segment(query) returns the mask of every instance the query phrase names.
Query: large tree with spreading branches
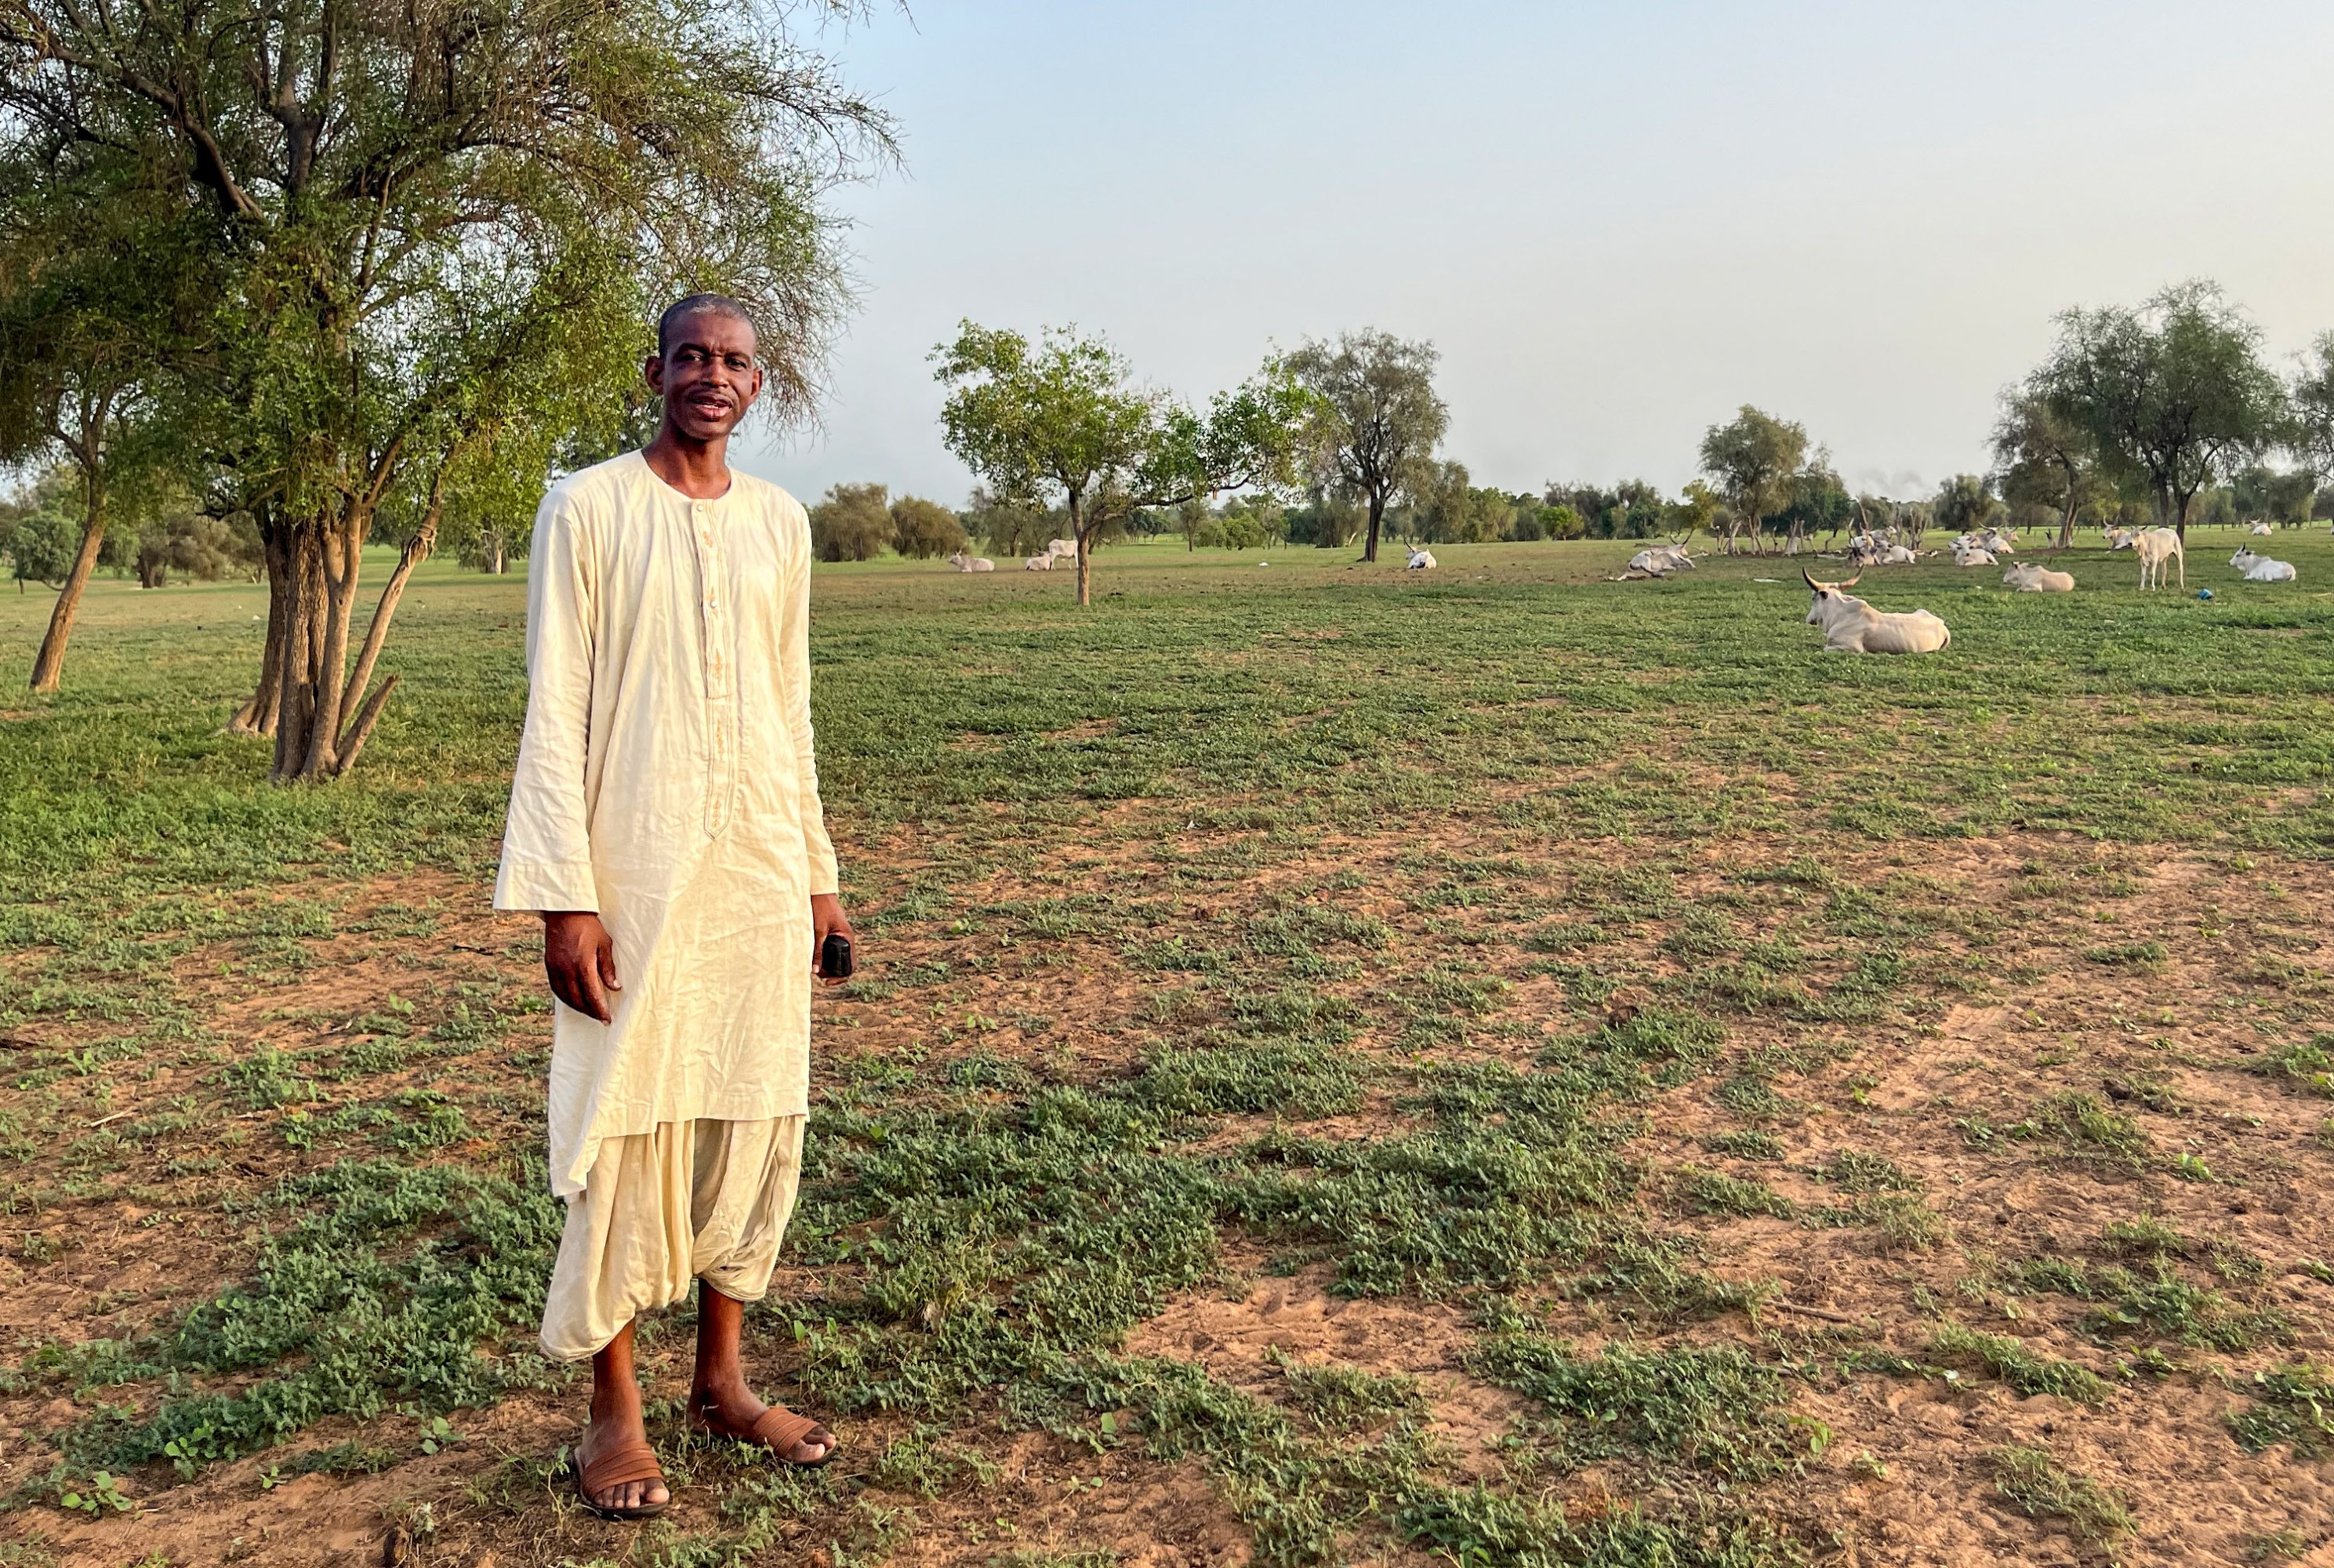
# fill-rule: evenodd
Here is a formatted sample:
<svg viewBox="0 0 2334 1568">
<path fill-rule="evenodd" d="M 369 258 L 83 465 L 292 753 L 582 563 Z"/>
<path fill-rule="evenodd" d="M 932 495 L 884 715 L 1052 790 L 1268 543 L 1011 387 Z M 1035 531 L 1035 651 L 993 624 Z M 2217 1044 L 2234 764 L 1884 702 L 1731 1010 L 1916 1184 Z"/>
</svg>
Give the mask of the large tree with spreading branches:
<svg viewBox="0 0 2334 1568">
<path fill-rule="evenodd" d="M 175 362 L 173 404 L 205 459 L 208 504 L 254 516 L 265 543 L 272 602 L 265 668 L 236 726 L 274 736 L 275 778 L 328 780 L 354 764 L 397 678 L 374 678 L 400 593 L 462 495 L 537 486 L 563 444 L 612 434 L 625 420 L 655 305 L 676 291 L 715 286 L 747 303 L 769 362 L 767 405 L 783 416 L 806 407 L 845 291 L 825 188 L 891 156 L 889 122 L 796 34 L 801 19 L 857 10 L 858 0 L 725 6 L 711 0 L 494 0 L 455 5 L 392 0 L 188 0 L 170 7 L 90 5 L 80 0 L 0 0 L 0 152 L 114 159 L 209 238 L 204 264 L 220 291 L 203 351 Z M 365 621 L 358 596 L 363 547 L 395 544 L 399 558 Z"/>
<path fill-rule="evenodd" d="M 2210 282 L 2194 281 L 2165 290 L 2136 308 L 2070 309 L 2059 318 L 2059 339 L 2048 361 L 2030 378 L 2030 390 L 2085 438 L 2112 476 L 2156 496 L 2160 522 L 2184 533 L 2194 498 L 2209 486 L 2226 482 L 2289 434 L 2285 388 L 2260 358 L 2260 330 Z"/>
<path fill-rule="evenodd" d="M 1365 562 L 1375 562 L 1383 521 L 1388 506 L 1423 499 L 1440 475 L 1432 457 L 1448 429 L 1449 410 L 1432 385 L 1440 351 L 1429 341 L 1406 340 L 1373 329 L 1304 342 L 1285 362 L 1302 385 L 1319 398 L 1321 413 L 1311 439 L 1316 481 L 1324 491 L 1357 499 L 1366 507 Z"/>
</svg>

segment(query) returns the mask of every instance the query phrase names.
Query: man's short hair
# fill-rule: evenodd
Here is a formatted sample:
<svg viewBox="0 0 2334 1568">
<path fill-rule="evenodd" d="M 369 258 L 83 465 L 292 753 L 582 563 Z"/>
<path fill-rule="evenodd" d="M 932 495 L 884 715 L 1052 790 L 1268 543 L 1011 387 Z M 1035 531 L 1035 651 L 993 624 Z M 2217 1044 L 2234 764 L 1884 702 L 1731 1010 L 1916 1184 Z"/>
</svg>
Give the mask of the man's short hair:
<svg viewBox="0 0 2334 1568">
<path fill-rule="evenodd" d="M 701 292 L 686 295 L 667 307 L 658 319 L 657 345 L 660 357 L 669 351 L 671 336 L 677 324 L 689 317 L 701 313 L 729 317 L 753 329 L 755 322 L 744 304 L 733 298 L 718 293 Z"/>
</svg>

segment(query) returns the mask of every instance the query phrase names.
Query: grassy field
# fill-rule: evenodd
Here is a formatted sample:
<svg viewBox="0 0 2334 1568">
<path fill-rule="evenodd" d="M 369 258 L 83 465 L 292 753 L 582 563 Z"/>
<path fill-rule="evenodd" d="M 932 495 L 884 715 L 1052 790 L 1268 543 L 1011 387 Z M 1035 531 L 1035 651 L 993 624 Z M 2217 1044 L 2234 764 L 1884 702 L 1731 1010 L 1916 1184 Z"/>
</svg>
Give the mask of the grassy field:
<svg viewBox="0 0 2334 1568">
<path fill-rule="evenodd" d="M 0 1563 L 992 1564 L 1768 1564 L 2318 1561 L 2334 1539 L 2327 1317 L 2334 1289 L 2334 959 L 2321 918 L 2334 865 L 2334 549 L 2320 534 L 2275 540 L 2299 584 L 2245 585 L 2223 563 L 2236 539 L 2195 538 L 2185 592 L 2138 593 L 2133 556 L 2075 551 L 2076 596 L 2009 595 L 1992 572 L 1927 565 L 1866 574 L 1874 603 L 1943 614 L 1954 641 L 1928 660 L 1825 656 L 1792 562 L 1716 559 L 1675 582 L 1613 582 L 1626 545 L 1440 546 L 1432 574 L 1299 548 L 1237 556 L 1161 545 L 1106 553 L 1088 612 L 1065 573 L 963 577 L 926 563 L 820 567 L 814 634 L 822 769 L 864 956 L 862 977 L 821 1003 L 808 1178 L 776 1288 L 748 1322 L 756 1375 L 844 1435 L 836 1465 L 791 1475 L 682 1433 L 686 1313 L 644 1335 L 652 1428 L 679 1501 L 645 1529 L 582 1515 L 558 1474 L 584 1388 L 531 1349 L 558 1212 L 543 1190 L 540 1080 L 549 1037 L 534 930 L 486 908 L 523 696 L 523 582 L 430 568 L 410 594 L 387 659 L 406 682 L 349 786 L 271 790 L 260 746 L 217 733 L 254 674 L 265 602 L 256 587 L 94 588 L 59 697 L 0 699 Z M 0 595 L 0 691 L 21 691 L 49 599 Z"/>
</svg>

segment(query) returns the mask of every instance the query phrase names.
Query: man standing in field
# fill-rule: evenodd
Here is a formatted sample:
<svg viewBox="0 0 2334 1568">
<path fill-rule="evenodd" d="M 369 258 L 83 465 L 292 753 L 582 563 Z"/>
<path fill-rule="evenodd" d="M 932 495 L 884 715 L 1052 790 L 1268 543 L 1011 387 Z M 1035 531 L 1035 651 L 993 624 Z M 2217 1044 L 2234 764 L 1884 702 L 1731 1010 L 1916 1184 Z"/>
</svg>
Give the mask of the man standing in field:
<svg viewBox="0 0 2334 1568">
<path fill-rule="evenodd" d="M 661 1513 L 670 1498 L 645 1433 L 632 1355 L 635 1314 L 678 1302 L 699 1281 L 699 1336 L 687 1419 L 694 1429 L 759 1444 L 790 1465 L 822 1464 L 835 1446 L 825 1427 L 756 1398 L 738 1361 L 743 1309 L 765 1294 L 796 1194 L 807 1095 L 811 988 L 825 938 L 850 935 L 819 797 L 809 711 L 807 518 L 787 493 L 726 467 L 727 440 L 763 388 L 754 325 L 734 300 L 696 293 L 665 311 L 645 376 L 663 399 L 661 428 L 647 447 L 567 476 L 542 502 L 533 539 L 527 627 L 530 696 L 496 892 L 497 909 L 542 912 L 548 981 L 557 999 L 549 1085 L 549 1174 L 567 1217 L 544 1313 L 542 1343 L 554 1359 L 593 1361 L 593 1403 L 573 1464 L 582 1500 L 602 1516 L 632 1519 Z"/>
</svg>

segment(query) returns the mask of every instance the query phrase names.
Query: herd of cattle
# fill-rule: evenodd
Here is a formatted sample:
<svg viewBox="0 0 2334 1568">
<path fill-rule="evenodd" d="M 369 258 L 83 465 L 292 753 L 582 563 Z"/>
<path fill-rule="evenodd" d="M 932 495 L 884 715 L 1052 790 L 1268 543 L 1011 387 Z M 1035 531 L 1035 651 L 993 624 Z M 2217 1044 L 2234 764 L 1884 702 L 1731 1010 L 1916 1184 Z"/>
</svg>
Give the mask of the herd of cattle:
<svg viewBox="0 0 2334 1568">
<path fill-rule="evenodd" d="M 1822 582 L 1801 571 L 1814 596 L 1806 620 L 1823 629 L 1828 650 L 1866 653 L 1923 653 L 1938 651 L 1950 644 L 1951 631 L 1941 619 L 1926 610 L 1898 613 L 1882 612 L 1847 592 L 1868 568 L 1917 563 L 1922 553 L 1892 538 L 1860 533 L 1850 540 L 1845 556 L 1858 571 L 1841 582 Z M 2170 527 L 2108 530 L 2104 533 L 2109 550 L 2132 549 L 2140 564 L 2140 588 L 2164 587 L 2167 565 L 2175 569 L 2185 591 L 2185 545 L 2179 534 Z M 1994 567 L 2016 551 L 2016 535 L 1993 528 L 1956 536 L 1946 548 L 1957 566 Z M 1630 558 L 1621 581 L 1665 578 L 1693 568 L 1696 563 L 1683 545 L 1668 544 L 1644 549 Z M 2078 586 L 2073 575 L 2030 562 L 2010 563 L 2001 582 L 2015 592 L 2071 593 Z M 2291 582 L 2298 578 L 2293 564 L 2256 553 L 2248 542 L 2229 561 L 2249 582 Z M 2268 524 L 2254 524 L 2248 532 L 2257 536 L 2272 533 Z"/>
<path fill-rule="evenodd" d="M 1822 582 L 1801 571 L 1814 596 L 1806 620 L 1824 630 L 1827 650 L 1895 654 L 1935 652 L 1949 645 L 1952 634 L 1943 620 L 1925 609 L 1906 612 L 1883 612 L 1846 591 L 1858 583 L 1865 569 L 1917 563 L 1923 553 L 1891 537 L 1861 532 L 1850 539 L 1844 557 L 1857 567 L 1856 574 L 1838 582 Z M 2131 549 L 2140 563 L 2140 588 L 2162 588 L 2167 565 L 2175 568 L 2180 587 L 2185 589 L 2185 547 L 2179 533 L 2167 526 L 2136 530 L 2113 528 L 2104 531 L 2109 551 Z M 2017 552 L 2016 534 L 1992 527 L 1956 536 L 1946 548 L 1958 567 L 1992 567 Z M 1694 568 L 1696 562 L 1682 544 L 1644 548 L 1630 557 L 1620 581 L 1663 579 Z M 2014 592 L 2071 593 L 2078 587 L 2073 575 L 2030 562 L 2013 562 L 2001 580 Z M 2248 542 L 2229 561 L 2248 582 L 2267 583 L 2297 581 L 2294 565 L 2254 552 Z M 1045 553 L 1026 558 L 1025 571 L 1046 571 L 1078 553 L 1074 540 L 1049 541 Z M 994 572 L 995 562 L 960 551 L 947 559 L 960 572 Z M 1406 565 L 1409 570 L 1432 570 L 1439 564 L 1429 550 L 1411 545 Z M 2255 536 L 2271 534 L 2270 524 L 2256 522 L 2248 531 Z"/>
</svg>

